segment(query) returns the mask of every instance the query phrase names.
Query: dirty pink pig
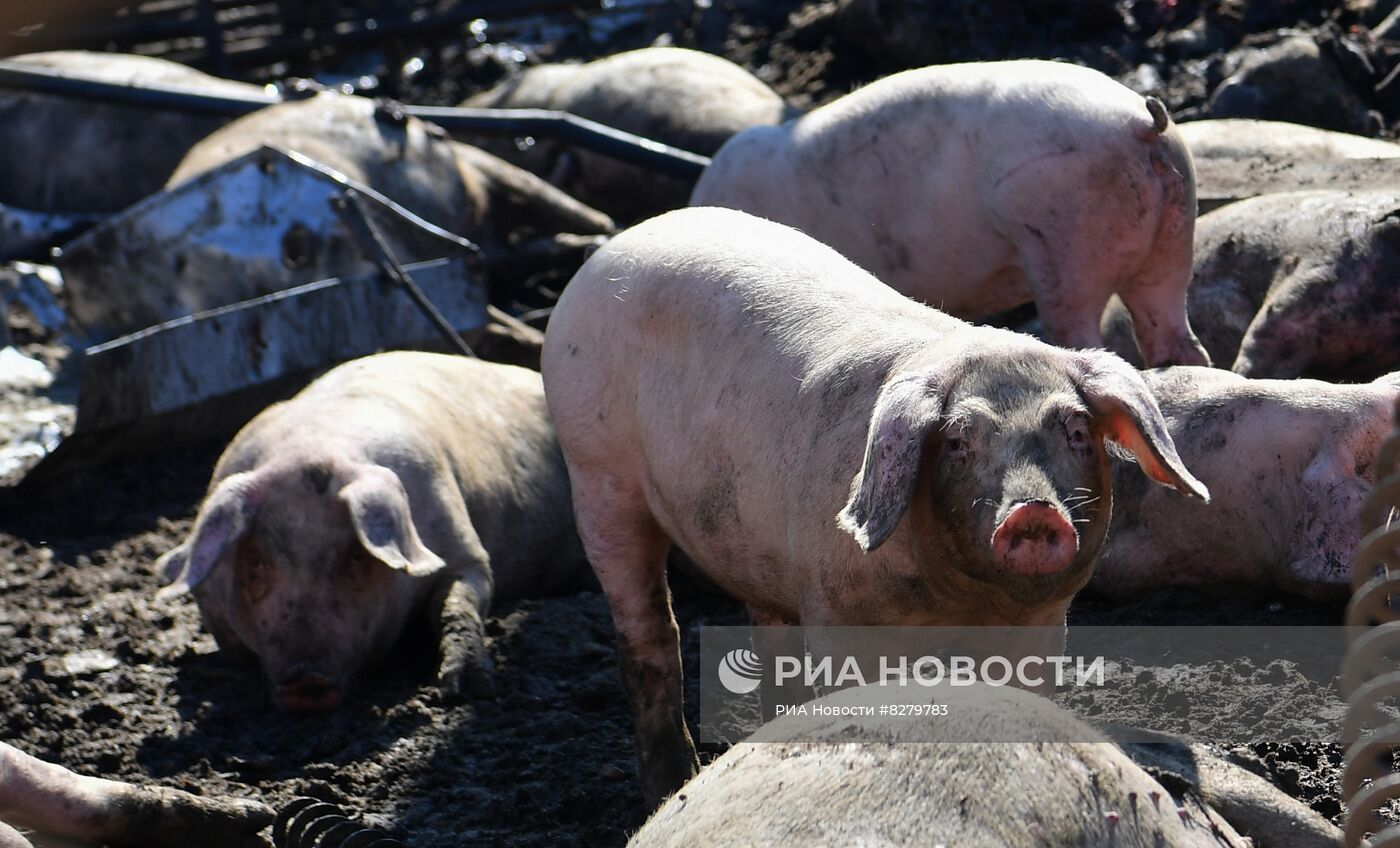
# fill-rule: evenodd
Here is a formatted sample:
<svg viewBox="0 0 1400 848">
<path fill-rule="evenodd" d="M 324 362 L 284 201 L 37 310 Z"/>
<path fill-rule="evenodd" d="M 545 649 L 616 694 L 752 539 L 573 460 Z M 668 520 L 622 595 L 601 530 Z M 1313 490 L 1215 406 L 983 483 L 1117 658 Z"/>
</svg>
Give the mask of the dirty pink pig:
<svg viewBox="0 0 1400 848">
<path fill-rule="evenodd" d="M 1185 301 L 1191 274 L 1196 199 L 1193 160 L 1160 101 L 1143 97 L 1097 71 L 1066 63 L 1020 60 L 944 65 L 912 70 L 886 77 L 786 124 L 748 128 L 725 143 L 697 183 L 689 205 L 730 207 L 793 226 L 829 245 L 895 289 L 958 317 L 975 320 L 1034 301 L 1051 343 L 1082 348 L 1102 347 L 1099 318 L 1110 296 L 1117 292 L 1131 314 L 1137 343 L 1148 365 L 1207 365 L 1210 360 L 1188 323 Z"/>
<path fill-rule="evenodd" d="M 158 563 L 172 582 L 165 594 L 192 591 L 206 625 L 223 648 L 247 649 L 259 659 L 279 704 L 292 710 L 334 708 L 356 671 L 385 657 L 412 618 L 428 615 L 441 635 L 441 685 L 451 693 L 489 694 L 493 688 L 481 621 L 493 599 L 567 590 L 585 568 L 572 521 L 567 477 L 546 411 L 540 376 L 526 369 L 437 354 L 400 352 L 367 357 L 333 369 L 292 399 L 262 412 L 236 436 L 219 461 L 190 537 Z"/>
<path fill-rule="evenodd" d="M 1056 348 L 1020 334 L 969 324 L 907 299 L 829 248 L 793 229 L 732 210 L 692 208 L 666 214 L 624 232 L 595 254 L 574 277 L 555 309 L 542 356 L 547 395 L 571 477 L 580 533 L 611 608 L 618 633 L 622 673 L 635 716 L 643 789 L 654 803 L 696 772 L 695 752 L 684 721 L 678 637 L 666 583 L 666 552 L 678 545 L 711 580 L 741 601 L 758 624 L 847 625 L 1062 625 L 1070 599 L 1087 581 L 1108 529 L 1112 490 L 1107 441 L 1132 454 L 1143 475 L 1202 500 L 1208 493 L 1180 461 L 1157 405 L 1138 374 L 1115 354 Z"/>
</svg>

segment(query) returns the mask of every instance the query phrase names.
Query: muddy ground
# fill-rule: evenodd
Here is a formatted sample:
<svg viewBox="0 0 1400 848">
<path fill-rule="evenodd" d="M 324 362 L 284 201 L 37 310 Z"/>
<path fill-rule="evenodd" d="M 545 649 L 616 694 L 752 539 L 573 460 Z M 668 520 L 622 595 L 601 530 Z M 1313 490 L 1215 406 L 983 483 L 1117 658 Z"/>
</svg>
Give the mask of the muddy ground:
<svg viewBox="0 0 1400 848">
<path fill-rule="evenodd" d="M 340 803 L 419 848 L 458 846 L 619 846 L 645 819 L 634 771 L 631 728 L 616 672 L 611 622 L 597 593 L 525 602 L 495 610 L 488 624 L 500 690 L 495 701 L 448 705 L 431 683 L 434 649 L 424 633 L 409 634 L 385 670 L 366 678 L 333 716 L 296 717 L 275 709 L 254 666 L 216 651 L 189 599 L 157 603 L 152 562 L 187 533 L 219 446 L 203 445 L 102 468 L 42 496 L 0 490 L 0 738 L 84 772 L 142 782 L 156 781 L 200 793 L 257 796 L 276 806 L 305 793 Z M 1367 3 L 1196 3 L 1185 1 L 1106 4 L 1138 12 L 1133 24 L 1072 16 L 1015 18 L 1010 3 L 950 3 L 936 40 L 944 60 L 1017 56 L 1067 56 L 1126 78 L 1149 65 L 1162 81 L 1157 90 L 1178 114 L 1202 107 L 1223 53 L 1253 34 L 1286 25 L 1347 28 L 1365 15 Z M 605 45 L 578 38 L 530 46 L 529 55 L 584 58 L 657 41 L 704 47 L 742 62 L 801 104 L 823 102 L 898 65 L 853 42 L 833 3 L 735 3 L 614 33 Z M 1273 594 L 1212 596 L 1172 589 L 1113 606 L 1089 596 L 1077 600 L 1071 620 L 1083 624 L 1335 624 L 1342 608 Z M 1234 751 L 1235 755 L 1332 819 L 1340 819 L 1337 748 L 1318 744 L 1269 744 Z M 502 72 L 477 47 L 448 48 L 406 87 L 406 100 L 450 104 Z M 675 595 L 693 691 L 699 625 L 743 622 L 735 603 L 679 578 Z M 1166 34 L 1184 28 L 1200 15 L 1213 21 L 1202 54 L 1166 47 Z M 17 336 L 31 354 L 52 356 L 53 340 L 37 332 Z M 10 395 L 0 406 L 13 412 L 29 401 Z M 1221 711 L 1248 710 L 1260 704 L 1221 704 Z"/>
<path fill-rule="evenodd" d="M 216 651 L 188 598 L 158 604 L 152 561 L 187 533 L 216 451 L 195 449 L 131 465 L 57 494 L 62 504 L 7 505 L 0 531 L 0 737 L 85 772 L 143 782 L 154 780 L 196 792 L 260 797 L 276 806 L 308 793 L 341 804 L 421 848 L 463 846 L 618 846 L 645 820 L 635 777 L 631 728 L 616 671 L 611 623 L 602 596 L 595 593 L 527 602 L 496 609 L 488 624 L 498 676 L 497 700 L 450 706 L 433 685 L 433 646 L 423 633 L 407 636 L 386 669 L 364 680 L 331 717 L 284 714 L 272 704 L 254 666 Z M 1086 597 L 1076 603 L 1071 620 L 1086 624 L 1330 624 L 1340 620 L 1341 608 L 1279 596 L 1211 598 L 1181 589 L 1150 594 L 1129 605 L 1111 605 Z M 1329 818 L 1341 813 L 1336 788 L 1339 751 L 1324 745 L 1265 745 L 1236 753 Z M 691 683 L 689 705 L 697 704 L 694 676 L 700 624 L 743 624 L 738 605 L 681 578 L 675 592 Z M 1268 705 L 1221 704 L 1222 712 Z"/>
</svg>

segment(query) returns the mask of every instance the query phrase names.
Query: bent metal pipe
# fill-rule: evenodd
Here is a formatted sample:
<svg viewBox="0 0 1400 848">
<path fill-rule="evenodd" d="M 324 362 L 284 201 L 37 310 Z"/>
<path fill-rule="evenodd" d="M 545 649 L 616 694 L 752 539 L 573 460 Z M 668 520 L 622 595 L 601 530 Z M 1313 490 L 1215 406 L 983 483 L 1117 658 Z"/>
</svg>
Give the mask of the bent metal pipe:
<svg viewBox="0 0 1400 848">
<path fill-rule="evenodd" d="M 609 157 L 675 177 L 696 180 L 711 159 L 564 112 L 533 109 L 508 110 L 404 105 L 404 113 L 437 124 L 447 130 L 471 130 L 495 132 L 507 135 L 536 135 L 554 137 Z M 44 69 L 11 60 L 0 60 L 0 87 L 109 103 L 117 102 L 138 107 L 237 117 L 283 101 L 281 94 L 215 95 L 177 86 L 110 82 Z"/>
</svg>

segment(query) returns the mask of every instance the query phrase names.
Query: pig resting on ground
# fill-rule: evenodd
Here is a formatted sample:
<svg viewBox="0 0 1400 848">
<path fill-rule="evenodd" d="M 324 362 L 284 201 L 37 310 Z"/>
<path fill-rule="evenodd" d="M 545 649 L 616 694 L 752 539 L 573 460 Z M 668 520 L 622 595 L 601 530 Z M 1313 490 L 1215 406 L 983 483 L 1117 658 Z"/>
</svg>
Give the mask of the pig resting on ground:
<svg viewBox="0 0 1400 848">
<path fill-rule="evenodd" d="M 611 218 L 578 202 L 537 177 L 479 149 L 452 141 L 437 127 L 412 117 L 397 117 L 369 99 L 324 92 L 307 99 L 282 103 L 253 112 L 218 130 L 193 147 L 169 179 L 172 186 L 267 144 L 299 152 L 381 193 L 428 221 L 487 247 L 503 246 L 513 231 L 524 228 L 543 232 L 600 233 L 612 230 Z"/>
<path fill-rule="evenodd" d="M 225 117 L 92 101 L 0 88 L 0 199 L 0 203 L 30 210 L 82 213 L 115 213 L 160 189 L 195 142 L 229 122 Z M 45 70 L 125 84 L 159 84 L 227 96 L 262 94 L 259 86 L 212 77 L 187 66 L 154 57 L 82 51 L 54 51 L 10 57 L 11 61 Z"/>
<path fill-rule="evenodd" d="M 1070 597 L 1087 581 L 1107 528 L 1111 497 L 1107 440 L 1133 453 L 1144 474 L 1202 499 L 1207 491 L 1180 462 L 1155 403 L 1135 371 L 1111 353 L 1059 349 L 1009 331 L 973 326 L 903 297 L 830 249 L 795 230 L 728 209 L 688 209 L 666 214 L 624 232 L 592 256 L 567 287 L 553 314 L 542 357 L 548 399 L 570 473 L 581 535 L 617 625 L 623 677 L 637 720 L 643 789 L 654 803 L 693 774 L 697 761 L 683 718 L 677 634 L 664 575 L 667 551 L 674 543 L 714 582 L 744 603 L 759 624 L 860 625 L 1062 624 Z"/>
<path fill-rule="evenodd" d="M 1115 469 L 1115 505 L 1107 542 L 1091 586 L 1116 597 L 1167 584 L 1211 586 L 1244 585 L 1275 587 L 1321 598 L 1345 597 L 1349 589 L 1351 564 L 1361 537 L 1358 521 L 1361 505 L 1374 483 L 1373 461 L 1380 444 L 1391 432 L 1396 401 L 1400 396 L 1400 373 L 1363 385 L 1340 385 L 1311 380 L 1250 380 L 1218 369 L 1179 367 L 1145 372 L 1142 376 L 1155 396 L 1180 455 L 1215 495 L 1209 509 L 1160 495 L 1123 468 Z"/>
<path fill-rule="evenodd" d="M 1371 380 L 1400 368 L 1400 295 L 1393 275 L 1400 264 L 1400 189 L 1379 189 L 1363 191 L 1316 191 L 1269 194 L 1234 203 L 1200 217 L 1197 227 L 1193 280 L 1187 296 L 1191 320 L 1215 362 L 1245 376 L 1283 379 L 1304 376 L 1322 379 Z M 1121 304 L 1114 302 L 1104 314 L 1104 334 L 1111 349 L 1131 355 L 1128 321 Z"/>
<path fill-rule="evenodd" d="M 1190 277 L 1195 191 L 1192 161 L 1160 101 L 1145 99 L 1096 71 L 1062 62 L 1012 61 L 937 66 L 894 74 L 780 127 L 755 127 L 726 142 L 698 182 L 690 204 L 732 207 L 796 227 L 831 246 L 898 291 L 962 318 L 978 319 L 1034 300 L 1052 343 L 1081 348 L 1102 346 L 1099 319 L 1110 294 L 1120 294 L 1132 314 L 1138 344 L 1149 365 L 1210 364 L 1187 320 L 1184 299 Z"/>
<path fill-rule="evenodd" d="M 582 64 L 550 64 L 528 68 L 519 75 L 464 101 L 463 106 L 515 109 L 529 108 L 558 110 L 708 157 L 733 135 L 752 126 L 777 124 L 795 114 L 778 94 L 746 70 L 716 55 L 680 48 L 655 47 L 629 51 Z M 523 151 L 510 139 L 490 141 L 474 136 L 470 140 L 541 175 L 579 199 L 622 220 L 636 220 L 686 205 L 692 184 L 542 137 Z"/>
<path fill-rule="evenodd" d="M 1063 846 L 1112 846 L 1116 848 L 1218 848 L 1247 845 L 1242 836 L 1252 836 L 1258 848 L 1338 848 L 1341 834 L 1318 814 L 1255 775 L 1216 756 L 1204 747 L 1164 737 L 1164 744 L 1114 745 L 1106 736 L 1045 699 L 1017 689 L 978 687 L 939 693 L 939 702 L 951 701 L 948 717 L 934 719 L 864 718 L 853 727 L 850 718 L 785 717 L 769 723 L 713 762 L 656 811 L 629 843 L 629 848 L 685 848 L 696 845 L 741 845 L 759 848 L 848 848 L 852 846 L 948 846 L 952 848 L 1059 848 Z M 868 687 L 829 695 L 818 704 L 831 705 L 890 703 L 890 694 Z M 1175 779 L 1159 782 L 1153 775 L 1166 771 Z"/>
<path fill-rule="evenodd" d="M 583 558 L 573 526 L 567 477 L 547 414 L 540 377 L 527 369 L 438 354 L 397 351 L 356 360 L 332 370 L 287 402 L 271 406 L 242 429 L 221 457 L 190 537 L 158 563 L 174 584 L 166 593 L 192 590 L 206 625 L 223 647 L 248 649 L 259 658 L 280 704 L 291 709 L 332 708 L 355 671 L 386 656 L 410 619 L 427 611 L 441 632 L 441 680 L 445 690 L 489 693 L 491 685 L 481 619 L 493 600 L 559 592 L 577 586 Z"/>
</svg>

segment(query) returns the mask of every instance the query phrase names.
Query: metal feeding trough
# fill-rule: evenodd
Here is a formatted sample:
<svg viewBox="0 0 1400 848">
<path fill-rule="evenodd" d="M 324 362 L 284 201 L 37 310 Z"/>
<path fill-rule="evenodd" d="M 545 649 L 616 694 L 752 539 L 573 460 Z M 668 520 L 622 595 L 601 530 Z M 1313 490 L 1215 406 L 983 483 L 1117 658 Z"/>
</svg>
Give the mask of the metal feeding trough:
<svg viewBox="0 0 1400 848">
<path fill-rule="evenodd" d="M 58 261 L 67 288 L 71 315 L 94 343 L 80 358 L 81 384 L 74 432 L 24 477 L 24 486 L 138 448 L 197 433 L 203 436 L 230 433 L 269 402 L 290 393 L 330 365 L 380 350 L 421 345 L 446 337 L 448 346 L 470 354 L 456 334 L 488 323 L 486 284 L 479 250 L 470 242 L 428 223 L 375 192 L 298 154 L 266 147 L 222 165 L 181 186 L 153 196 L 93 228 L 63 249 Z"/>
</svg>

